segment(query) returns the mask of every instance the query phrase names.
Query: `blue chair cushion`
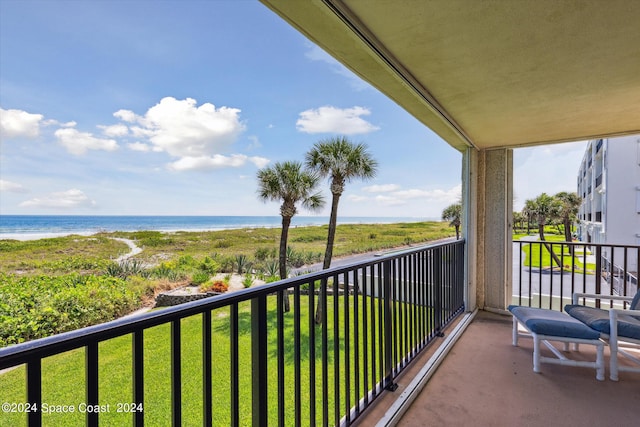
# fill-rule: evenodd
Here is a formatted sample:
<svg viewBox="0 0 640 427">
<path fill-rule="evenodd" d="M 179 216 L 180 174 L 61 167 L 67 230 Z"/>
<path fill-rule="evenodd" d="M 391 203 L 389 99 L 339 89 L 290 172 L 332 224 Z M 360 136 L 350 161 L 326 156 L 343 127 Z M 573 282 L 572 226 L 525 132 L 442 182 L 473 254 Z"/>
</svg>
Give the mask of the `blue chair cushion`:
<svg viewBox="0 0 640 427">
<path fill-rule="evenodd" d="M 542 335 L 573 338 L 588 339 L 599 339 L 600 333 L 581 322 L 563 313 L 558 311 L 536 308 L 511 305 L 508 308 L 511 313 L 532 332 Z"/>
<path fill-rule="evenodd" d="M 602 333 L 610 335 L 610 319 L 608 311 L 598 308 L 579 305 L 566 305 L 565 310 L 569 315 L 582 322 L 586 325 Z M 618 314 L 618 336 L 640 339 L 640 320 L 632 316 L 622 314 Z"/>
<path fill-rule="evenodd" d="M 640 291 L 638 291 L 634 297 L 630 305 L 630 309 L 633 310 L 640 310 Z"/>
</svg>

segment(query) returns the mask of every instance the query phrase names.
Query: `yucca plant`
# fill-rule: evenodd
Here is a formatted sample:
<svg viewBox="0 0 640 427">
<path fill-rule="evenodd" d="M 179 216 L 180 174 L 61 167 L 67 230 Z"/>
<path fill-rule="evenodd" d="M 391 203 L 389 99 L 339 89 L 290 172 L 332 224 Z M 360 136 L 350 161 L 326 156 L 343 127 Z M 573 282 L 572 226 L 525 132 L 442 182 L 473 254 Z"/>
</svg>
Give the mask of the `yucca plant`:
<svg viewBox="0 0 640 427">
<path fill-rule="evenodd" d="M 242 274 L 246 271 L 248 271 L 250 267 L 250 263 L 248 257 L 243 254 L 239 254 L 241 255 L 236 255 L 235 260 L 236 271 L 238 274 Z"/>
</svg>

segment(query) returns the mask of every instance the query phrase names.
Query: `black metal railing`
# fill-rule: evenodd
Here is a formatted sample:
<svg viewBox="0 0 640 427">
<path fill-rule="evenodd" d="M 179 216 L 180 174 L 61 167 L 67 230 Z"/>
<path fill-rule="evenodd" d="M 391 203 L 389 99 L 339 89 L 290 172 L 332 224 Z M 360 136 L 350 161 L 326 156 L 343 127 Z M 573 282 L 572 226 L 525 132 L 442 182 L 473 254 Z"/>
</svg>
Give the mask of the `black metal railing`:
<svg viewBox="0 0 640 427">
<path fill-rule="evenodd" d="M 326 270 L 270 284 L 222 295 L 0 349 L 0 369 L 26 365 L 25 395 L 26 412 L 14 423 L 41 426 L 43 419 L 42 405 L 54 398 L 56 386 L 69 381 L 65 378 L 49 378 L 50 357 L 56 361 L 64 352 L 83 352 L 84 378 L 83 405 L 99 408 L 105 404 L 107 384 L 122 372 L 105 372 L 105 346 L 116 341 L 127 348 L 127 358 L 118 365 L 119 371 L 131 372 L 116 382 L 119 395 L 127 395 L 127 414 L 86 412 L 79 421 L 89 425 L 178 425 L 350 425 L 385 390 L 394 390 L 394 379 L 464 308 L 464 240 L 459 240 L 382 256 L 366 262 Z M 157 369 L 159 359 L 165 361 L 167 389 L 150 384 L 150 369 Z M 197 396 L 199 412 L 183 410 L 188 396 Z M 324 312 L 320 324 L 316 324 L 314 314 L 318 301 L 323 302 Z M 160 329 L 165 334 L 162 347 L 154 338 Z M 285 312 L 284 302 L 290 295 L 293 301 L 289 312 Z M 191 374 L 194 363 L 199 374 Z"/>
<path fill-rule="evenodd" d="M 565 304 L 570 304 L 573 292 L 633 296 L 639 290 L 637 277 L 638 265 L 640 265 L 640 246 L 603 244 L 576 242 L 558 242 L 526 241 L 514 241 L 514 262 L 519 268 L 514 267 L 513 282 L 513 304 L 552 309 L 561 311 Z M 556 255 L 556 261 L 550 254 L 552 250 Z"/>
</svg>

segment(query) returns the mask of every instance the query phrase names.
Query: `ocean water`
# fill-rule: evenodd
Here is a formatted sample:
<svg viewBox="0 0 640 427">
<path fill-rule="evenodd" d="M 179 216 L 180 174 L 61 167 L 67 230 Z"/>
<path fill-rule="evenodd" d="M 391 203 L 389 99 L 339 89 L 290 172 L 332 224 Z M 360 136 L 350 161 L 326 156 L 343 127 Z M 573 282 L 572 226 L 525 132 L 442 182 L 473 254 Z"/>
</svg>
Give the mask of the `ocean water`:
<svg viewBox="0 0 640 427">
<path fill-rule="evenodd" d="M 178 231 L 197 231 L 248 228 L 279 227 L 281 223 L 281 216 L 90 216 L 68 215 L 0 215 L 0 239 L 10 239 L 27 240 L 68 235 L 72 234 L 89 235 L 101 232 L 152 230 L 167 232 Z M 338 224 L 415 222 L 430 220 L 427 218 L 399 217 L 338 217 Z M 294 216 L 291 226 L 302 226 L 323 225 L 328 223 L 328 217 L 314 216 Z"/>
</svg>

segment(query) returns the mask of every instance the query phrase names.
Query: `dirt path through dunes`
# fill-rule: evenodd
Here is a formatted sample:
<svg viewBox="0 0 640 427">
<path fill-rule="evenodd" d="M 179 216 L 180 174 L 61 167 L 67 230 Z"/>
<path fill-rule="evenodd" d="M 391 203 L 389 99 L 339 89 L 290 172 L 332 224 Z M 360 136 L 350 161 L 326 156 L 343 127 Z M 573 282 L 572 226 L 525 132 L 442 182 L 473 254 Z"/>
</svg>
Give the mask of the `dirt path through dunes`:
<svg viewBox="0 0 640 427">
<path fill-rule="evenodd" d="M 112 239 L 119 241 L 120 241 L 128 245 L 130 249 L 130 252 L 119 257 L 114 261 L 119 262 L 120 262 L 125 260 L 129 258 L 142 252 L 142 248 L 138 247 L 133 240 L 124 238 L 115 238 L 115 237 Z"/>
</svg>

